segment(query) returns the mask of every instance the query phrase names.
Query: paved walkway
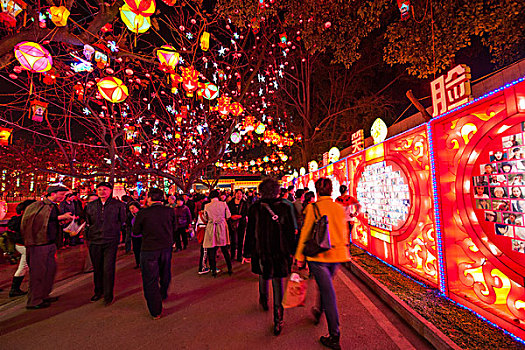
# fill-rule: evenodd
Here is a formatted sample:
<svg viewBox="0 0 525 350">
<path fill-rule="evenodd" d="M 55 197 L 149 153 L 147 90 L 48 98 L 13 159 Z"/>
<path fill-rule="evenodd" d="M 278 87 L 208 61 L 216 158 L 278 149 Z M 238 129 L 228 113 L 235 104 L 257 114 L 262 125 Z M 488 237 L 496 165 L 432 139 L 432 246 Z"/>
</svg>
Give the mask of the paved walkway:
<svg viewBox="0 0 525 350">
<path fill-rule="evenodd" d="M 116 277 L 115 300 L 111 306 L 105 308 L 101 302 L 89 303 L 92 292 L 92 274 L 79 274 L 71 277 L 76 268 L 80 269 L 80 250 L 76 248 L 58 252 L 61 269 L 53 294 L 60 296 L 60 300 L 47 309 L 29 311 L 25 309 L 25 297 L 8 300 L 6 284 L 15 267 L 6 265 L 0 266 L 0 285 L 5 289 L 0 294 L 0 349 L 164 349 L 324 349 L 317 340 L 328 331 L 324 317 L 319 325 L 315 326 L 309 311 L 315 296 L 315 284 L 313 280 L 309 282 L 307 307 L 285 310 L 285 325 L 279 337 L 272 336 L 272 313 L 263 311 L 258 305 L 257 277 L 251 273 L 248 265 L 235 262 L 233 277 L 223 273 L 214 279 L 209 275 L 197 275 L 198 248 L 196 242 L 191 242 L 188 250 L 173 254 L 172 281 L 162 318 L 155 321 L 149 317 L 142 291 L 140 271 L 133 269 L 134 261 L 132 256 L 119 254 Z M 335 279 L 342 333 L 341 344 L 344 349 L 428 349 L 433 348 L 401 320 L 352 275 L 341 269 Z"/>
</svg>

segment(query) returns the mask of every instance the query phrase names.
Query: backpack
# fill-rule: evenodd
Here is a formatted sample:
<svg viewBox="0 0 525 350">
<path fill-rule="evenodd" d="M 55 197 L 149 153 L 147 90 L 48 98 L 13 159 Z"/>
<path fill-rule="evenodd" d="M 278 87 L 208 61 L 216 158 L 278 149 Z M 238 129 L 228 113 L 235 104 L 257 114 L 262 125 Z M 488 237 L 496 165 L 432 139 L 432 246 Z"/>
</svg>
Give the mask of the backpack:
<svg viewBox="0 0 525 350">
<path fill-rule="evenodd" d="M 315 220 L 311 233 L 312 238 L 306 241 L 304 246 L 303 253 L 305 256 L 312 257 L 317 255 L 330 249 L 331 247 L 329 231 L 329 226 L 328 219 L 326 215 L 321 216 L 317 206 L 314 202 L 313 204 Z"/>
</svg>

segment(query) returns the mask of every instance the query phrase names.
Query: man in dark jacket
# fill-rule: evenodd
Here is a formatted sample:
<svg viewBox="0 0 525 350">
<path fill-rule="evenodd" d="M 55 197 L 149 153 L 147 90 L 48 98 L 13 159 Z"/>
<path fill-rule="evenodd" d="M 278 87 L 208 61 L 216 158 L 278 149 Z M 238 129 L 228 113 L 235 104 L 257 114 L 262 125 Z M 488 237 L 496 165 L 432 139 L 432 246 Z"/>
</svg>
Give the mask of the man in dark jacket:
<svg viewBox="0 0 525 350">
<path fill-rule="evenodd" d="M 228 221 L 231 251 L 231 260 L 235 259 L 235 254 L 237 251 L 237 261 L 241 262 L 242 260 L 243 247 L 245 234 L 248 210 L 248 204 L 243 198 L 243 193 L 241 189 L 237 189 L 235 192 L 235 196 L 228 204 L 231 215 L 231 217 Z"/>
<path fill-rule="evenodd" d="M 139 211 L 136 217 L 132 232 L 136 235 L 142 235 L 142 242 L 140 266 L 142 271 L 142 275 L 144 294 L 150 314 L 155 319 L 160 318 L 162 310 L 162 300 L 167 299 L 167 292 L 171 279 L 171 250 L 173 242 L 173 237 L 176 220 L 174 210 L 162 204 L 164 193 L 159 189 L 155 188 L 151 188 L 148 193 L 147 200 L 147 207 Z"/>
<path fill-rule="evenodd" d="M 107 182 L 101 182 L 96 186 L 97 194 L 99 199 L 86 204 L 85 213 L 85 218 L 87 226 L 86 235 L 89 246 L 89 251 L 93 266 L 94 276 L 94 294 L 90 300 L 93 302 L 97 301 L 103 297 L 106 306 L 112 303 L 115 274 L 115 266 L 118 246 L 121 236 L 121 232 L 126 221 L 126 211 L 125 204 L 111 197 L 112 193 L 112 185 Z"/>
<path fill-rule="evenodd" d="M 268 310 L 269 281 L 272 279 L 274 315 L 274 334 L 279 336 L 283 323 L 283 310 L 282 302 L 284 291 L 284 281 L 290 272 L 293 259 L 292 255 L 295 250 L 295 240 L 296 222 L 292 207 L 286 199 L 279 197 L 279 184 L 275 179 L 269 178 L 260 183 L 259 188 L 262 198 L 251 206 L 248 213 L 248 224 L 245 242 L 244 256 L 251 259 L 252 272 L 259 275 L 259 301 L 264 310 Z"/>
<path fill-rule="evenodd" d="M 189 208 L 184 204 L 184 200 L 182 197 L 178 197 L 176 201 L 176 205 L 174 209 L 176 220 L 176 225 L 175 230 L 174 237 L 176 248 L 175 250 L 176 252 L 187 248 L 188 240 L 188 230 L 192 220 L 192 216 Z M 182 244 L 180 243 L 182 239 Z"/>
<path fill-rule="evenodd" d="M 21 231 L 24 242 L 26 246 L 27 261 L 30 275 L 28 297 L 26 309 L 38 309 L 49 307 L 51 302 L 58 300 L 58 297 L 50 297 L 56 272 L 56 261 L 55 257 L 57 249 L 56 243 L 61 241 L 61 232 L 60 221 L 70 221 L 76 218 L 69 213 L 65 213 L 59 216 L 59 209 L 57 204 L 64 200 L 65 196 L 69 189 L 61 184 L 54 184 L 47 187 L 47 195 L 42 201 L 38 201 L 32 204 L 27 207 L 22 218 L 21 227 Z"/>
</svg>

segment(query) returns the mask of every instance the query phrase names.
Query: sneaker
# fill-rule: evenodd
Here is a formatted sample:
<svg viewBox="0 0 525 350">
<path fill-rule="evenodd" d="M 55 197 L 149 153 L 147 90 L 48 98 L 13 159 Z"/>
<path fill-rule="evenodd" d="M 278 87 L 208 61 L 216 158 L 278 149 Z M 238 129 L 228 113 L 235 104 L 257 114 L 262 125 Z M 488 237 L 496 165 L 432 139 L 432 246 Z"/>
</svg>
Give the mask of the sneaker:
<svg viewBox="0 0 525 350">
<path fill-rule="evenodd" d="M 208 273 L 211 271 L 209 268 L 205 268 L 202 270 L 198 271 L 199 276 L 200 275 Z"/>
<path fill-rule="evenodd" d="M 90 300 L 91 302 L 95 302 L 101 299 L 102 297 L 102 295 L 100 295 L 96 294 L 92 296 Z"/>
<path fill-rule="evenodd" d="M 337 350 L 341 350 L 340 341 L 339 343 L 340 337 L 338 336 L 333 336 L 329 335 L 331 336 L 321 336 L 320 339 L 321 344 L 331 349 Z"/>
<path fill-rule="evenodd" d="M 37 305 L 33 306 L 26 306 L 26 309 L 32 310 L 37 309 L 41 309 L 49 307 L 51 304 L 47 302 L 43 301 L 43 302 Z"/>
</svg>

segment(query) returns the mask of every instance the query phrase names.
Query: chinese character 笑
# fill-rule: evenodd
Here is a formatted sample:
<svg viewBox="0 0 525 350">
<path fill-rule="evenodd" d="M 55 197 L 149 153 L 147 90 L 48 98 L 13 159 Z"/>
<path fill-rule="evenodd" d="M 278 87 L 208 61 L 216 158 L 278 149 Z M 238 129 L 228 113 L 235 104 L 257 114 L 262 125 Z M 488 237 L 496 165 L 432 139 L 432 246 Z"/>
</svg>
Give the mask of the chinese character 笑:
<svg viewBox="0 0 525 350">
<path fill-rule="evenodd" d="M 363 150 L 364 148 L 364 133 L 363 129 L 360 130 L 352 134 L 351 139 L 351 152 L 352 154 Z"/>
</svg>

